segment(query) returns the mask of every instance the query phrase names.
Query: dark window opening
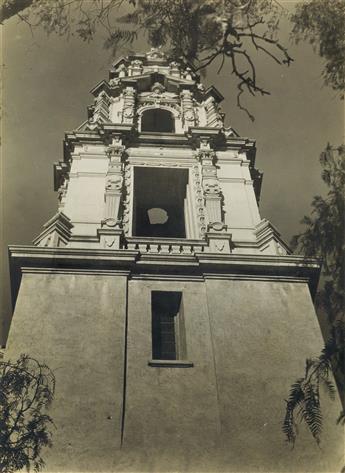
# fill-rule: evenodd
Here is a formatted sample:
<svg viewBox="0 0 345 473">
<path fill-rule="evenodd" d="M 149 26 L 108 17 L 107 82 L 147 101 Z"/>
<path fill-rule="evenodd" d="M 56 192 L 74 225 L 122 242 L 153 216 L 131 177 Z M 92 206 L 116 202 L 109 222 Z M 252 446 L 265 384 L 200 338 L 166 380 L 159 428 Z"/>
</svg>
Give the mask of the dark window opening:
<svg viewBox="0 0 345 473">
<path fill-rule="evenodd" d="M 136 167 L 134 171 L 134 196 L 133 219 L 133 236 L 173 238 L 186 238 L 184 205 L 188 180 L 188 170 L 182 169 L 168 169 L 149 167 Z"/>
<path fill-rule="evenodd" d="M 158 109 L 150 109 L 143 112 L 141 119 L 141 131 L 145 132 L 175 133 L 175 128 L 174 119 L 172 113 L 166 110 L 157 108 Z"/>
<path fill-rule="evenodd" d="M 182 292 L 153 291 L 152 294 L 152 357 L 156 360 L 175 360 L 182 359 L 185 355 L 185 350 L 184 329 L 182 315 Z"/>
</svg>

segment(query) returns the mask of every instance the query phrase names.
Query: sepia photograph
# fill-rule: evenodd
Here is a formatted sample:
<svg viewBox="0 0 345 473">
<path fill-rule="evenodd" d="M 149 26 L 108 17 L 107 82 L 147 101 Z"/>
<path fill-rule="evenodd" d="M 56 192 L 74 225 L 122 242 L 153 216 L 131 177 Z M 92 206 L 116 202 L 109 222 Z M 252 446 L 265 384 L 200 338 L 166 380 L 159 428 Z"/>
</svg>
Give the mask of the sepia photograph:
<svg viewBox="0 0 345 473">
<path fill-rule="evenodd" d="M 0 333 L 0 472 L 87 473 L 345 473 L 345 51 L 345 0 L 2 0 L 0 5 L 1 49 L 1 290 Z"/>
</svg>

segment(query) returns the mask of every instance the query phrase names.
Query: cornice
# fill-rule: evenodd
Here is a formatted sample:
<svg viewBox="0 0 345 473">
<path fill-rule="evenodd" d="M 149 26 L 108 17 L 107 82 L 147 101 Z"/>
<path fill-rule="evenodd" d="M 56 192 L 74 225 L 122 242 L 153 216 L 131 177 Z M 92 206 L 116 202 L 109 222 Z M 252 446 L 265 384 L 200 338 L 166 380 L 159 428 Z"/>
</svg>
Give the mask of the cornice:
<svg viewBox="0 0 345 473">
<path fill-rule="evenodd" d="M 52 248 L 28 246 L 13 246 L 9 247 L 12 294 L 13 302 L 15 302 L 19 288 L 22 273 L 30 271 L 46 272 L 50 273 L 56 271 L 62 274 L 73 272 L 88 274 L 95 274 L 114 271 L 126 272 L 130 278 L 146 278 L 178 280 L 199 280 L 203 278 L 222 279 L 242 279 L 308 283 L 312 296 L 315 294 L 320 272 L 320 260 L 293 255 L 283 256 L 230 254 L 226 255 L 202 252 L 191 254 L 141 254 L 136 250 L 117 250 L 66 248 Z"/>
<path fill-rule="evenodd" d="M 62 269 L 54 267 L 54 268 L 29 267 L 22 267 L 21 270 L 22 274 L 59 274 L 64 275 L 68 274 L 75 275 L 89 275 L 93 276 L 97 275 L 106 276 L 124 276 L 128 277 L 130 274 L 130 270 L 105 270 L 100 268 L 98 269 L 73 268 L 66 268 Z"/>
<path fill-rule="evenodd" d="M 144 132 L 140 132 L 134 141 L 138 144 L 148 145 L 154 144 L 175 145 L 182 145 L 189 146 L 189 140 L 187 136 L 183 134 L 169 133 L 162 133 Z"/>
<path fill-rule="evenodd" d="M 204 138 L 212 141 L 214 151 L 238 150 L 238 151 L 251 153 L 255 152 L 255 141 L 244 137 L 225 137 L 223 130 L 219 128 L 194 127 L 184 134 L 144 132 L 139 133 L 130 125 L 115 123 L 105 123 L 100 125 L 96 130 L 84 131 L 80 131 L 76 130 L 65 134 L 65 149 L 64 158 L 65 162 L 69 160 L 70 154 L 73 150 L 73 145 L 78 144 L 91 144 L 108 145 L 112 137 L 119 136 L 124 140 L 126 147 L 136 147 L 140 146 L 145 147 L 158 145 L 162 145 L 166 147 L 176 147 L 195 149 L 199 141 Z M 231 159 L 221 156 L 220 160 L 230 162 Z M 254 166 L 254 161 L 250 159 L 250 166 Z"/>
</svg>

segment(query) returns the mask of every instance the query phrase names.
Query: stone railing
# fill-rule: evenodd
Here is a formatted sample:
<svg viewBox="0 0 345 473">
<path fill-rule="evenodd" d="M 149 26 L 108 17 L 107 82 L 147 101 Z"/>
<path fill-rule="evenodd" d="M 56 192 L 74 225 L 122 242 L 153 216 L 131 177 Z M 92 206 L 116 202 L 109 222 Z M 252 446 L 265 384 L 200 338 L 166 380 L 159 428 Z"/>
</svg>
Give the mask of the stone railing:
<svg viewBox="0 0 345 473">
<path fill-rule="evenodd" d="M 138 250 L 142 253 L 159 254 L 171 254 L 175 255 L 179 254 L 186 255 L 190 255 L 196 252 L 203 252 L 205 247 L 207 245 L 206 241 L 200 240 L 166 238 L 144 237 L 126 237 L 123 248 L 131 250 Z"/>
</svg>

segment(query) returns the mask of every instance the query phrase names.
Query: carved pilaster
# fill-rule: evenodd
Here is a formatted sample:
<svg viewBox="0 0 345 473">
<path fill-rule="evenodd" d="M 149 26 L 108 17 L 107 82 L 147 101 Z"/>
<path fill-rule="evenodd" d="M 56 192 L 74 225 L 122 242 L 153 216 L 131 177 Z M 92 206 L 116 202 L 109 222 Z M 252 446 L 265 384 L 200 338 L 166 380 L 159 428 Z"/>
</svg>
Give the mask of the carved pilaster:
<svg viewBox="0 0 345 473">
<path fill-rule="evenodd" d="M 196 198 L 196 215 L 199 237 L 199 238 L 203 238 L 205 236 L 206 228 L 206 219 L 205 214 L 203 193 L 202 186 L 202 181 L 198 165 L 194 165 L 192 169 L 193 181 L 192 179 L 193 185 L 194 194 Z"/>
<path fill-rule="evenodd" d="M 127 66 L 126 68 L 125 64 L 120 64 L 118 68 L 117 67 L 116 72 L 119 78 L 125 77 L 127 74 Z"/>
<path fill-rule="evenodd" d="M 131 74 L 128 75 L 141 75 L 143 71 L 143 62 L 140 60 L 136 59 L 131 62 L 131 67 L 130 65 L 131 70 Z"/>
<path fill-rule="evenodd" d="M 115 143 L 113 139 L 113 144 L 108 148 L 109 164 L 106 179 L 104 199 L 105 203 L 104 208 L 104 218 L 102 221 L 102 226 L 117 228 L 121 227 L 120 214 L 120 208 L 123 185 L 123 166 L 122 159 L 124 148 L 119 140 Z"/>
<path fill-rule="evenodd" d="M 187 90 L 183 90 L 180 95 L 181 95 L 182 117 L 183 122 L 183 126 L 187 129 L 191 127 L 195 126 L 196 119 L 195 114 L 193 100 L 193 95 L 191 91 Z"/>
<path fill-rule="evenodd" d="M 124 183 L 125 183 L 124 187 L 123 210 L 123 215 L 122 222 L 125 235 L 129 236 L 130 232 L 131 205 L 132 193 L 131 194 L 132 184 L 132 167 L 127 164 L 124 171 Z"/>
<path fill-rule="evenodd" d="M 175 61 L 174 61 L 169 64 L 169 74 L 175 77 L 181 78 L 180 77 L 181 73 L 180 72 L 180 64 Z"/>
<path fill-rule="evenodd" d="M 198 155 L 201 164 L 202 172 L 202 185 L 208 221 L 208 230 L 210 231 L 214 230 L 218 231 L 227 229 L 223 221 L 222 208 L 222 201 L 223 197 L 217 175 L 217 169 L 214 164 L 215 154 L 213 150 L 209 148 L 207 144 L 203 142 L 203 148 L 199 150 Z"/>
<path fill-rule="evenodd" d="M 124 98 L 123 110 L 122 115 L 122 123 L 131 124 L 133 124 L 135 112 L 135 102 L 136 96 L 135 89 L 132 87 L 126 87 L 123 92 Z"/>
</svg>

